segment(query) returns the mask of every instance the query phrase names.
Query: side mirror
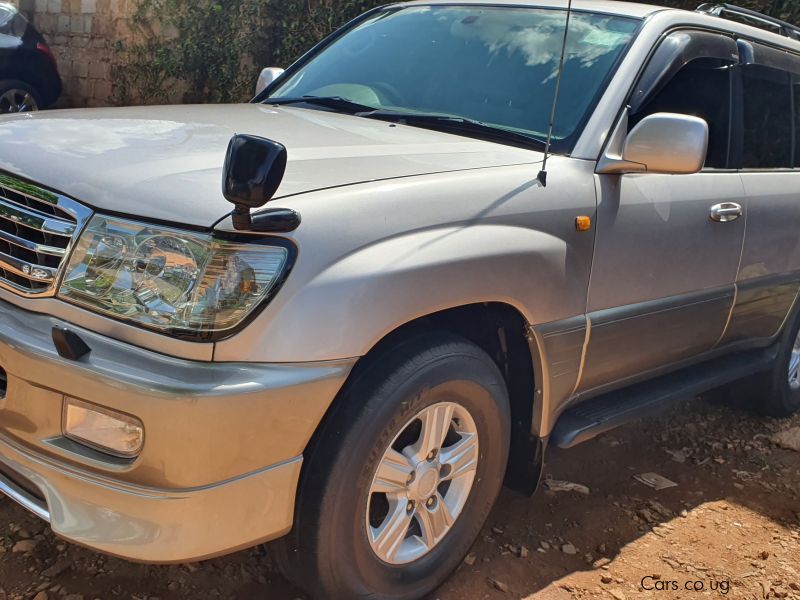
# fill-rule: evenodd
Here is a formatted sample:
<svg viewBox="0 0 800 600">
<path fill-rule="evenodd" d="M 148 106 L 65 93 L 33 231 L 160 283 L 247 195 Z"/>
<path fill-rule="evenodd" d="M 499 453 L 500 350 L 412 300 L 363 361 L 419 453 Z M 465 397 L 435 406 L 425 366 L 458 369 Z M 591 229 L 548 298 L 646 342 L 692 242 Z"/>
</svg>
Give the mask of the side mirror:
<svg viewBox="0 0 800 600">
<path fill-rule="evenodd" d="M 223 172 L 223 196 L 235 206 L 232 216 L 234 227 L 239 230 L 250 230 L 252 226 L 250 210 L 263 206 L 273 197 L 281 183 L 285 173 L 287 162 L 287 150 L 282 144 L 265 138 L 248 135 L 236 135 L 229 141 Z"/>
<path fill-rule="evenodd" d="M 255 95 L 258 95 L 279 77 L 284 73 L 284 69 L 276 67 L 271 67 L 269 68 L 264 68 L 261 72 L 258 78 L 255 90 Z"/>
<path fill-rule="evenodd" d="M 599 162 L 597 172 L 606 174 L 639 173 L 690 174 L 699 172 L 704 166 L 708 149 L 709 128 L 706 121 L 697 117 L 673 113 L 656 113 L 645 118 L 635 126 L 622 143 L 621 155 L 615 156 L 613 152 L 608 151 Z M 624 126 L 627 128 L 627 118 Z"/>
</svg>

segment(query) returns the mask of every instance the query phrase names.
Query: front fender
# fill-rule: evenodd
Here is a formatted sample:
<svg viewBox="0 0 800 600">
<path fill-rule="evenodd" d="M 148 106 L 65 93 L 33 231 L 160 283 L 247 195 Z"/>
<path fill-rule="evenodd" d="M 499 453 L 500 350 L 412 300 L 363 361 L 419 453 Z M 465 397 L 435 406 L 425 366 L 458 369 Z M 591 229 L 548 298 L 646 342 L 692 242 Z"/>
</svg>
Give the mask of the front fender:
<svg viewBox="0 0 800 600">
<path fill-rule="evenodd" d="M 296 240 L 299 250 L 297 265 L 273 303 L 239 335 L 216 344 L 215 359 L 273 362 L 319 361 L 362 356 L 391 331 L 422 316 L 454 307 L 484 302 L 501 302 L 515 307 L 530 323 L 544 323 L 584 313 L 591 258 L 593 235 L 576 233 L 573 218 L 578 214 L 595 214 L 594 191 L 591 175 L 572 178 L 568 193 L 554 184 L 545 189 L 531 184 L 536 170 L 529 166 L 492 169 L 493 174 L 460 173 L 456 182 L 452 175 L 417 178 L 401 186 L 394 182 L 351 187 L 341 200 L 328 198 L 325 205 L 332 214 L 324 216 L 321 202 L 313 206 L 293 205 L 304 217 Z M 372 198 L 369 214 L 355 208 L 365 193 Z M 457 203 L 436 198 L 440 194 L 457 199 Z M 433 223 L 425 228 L 413 228 L 426 220 Z M 423 187 L 420 179 L 433 179 Z"/>
</svg>

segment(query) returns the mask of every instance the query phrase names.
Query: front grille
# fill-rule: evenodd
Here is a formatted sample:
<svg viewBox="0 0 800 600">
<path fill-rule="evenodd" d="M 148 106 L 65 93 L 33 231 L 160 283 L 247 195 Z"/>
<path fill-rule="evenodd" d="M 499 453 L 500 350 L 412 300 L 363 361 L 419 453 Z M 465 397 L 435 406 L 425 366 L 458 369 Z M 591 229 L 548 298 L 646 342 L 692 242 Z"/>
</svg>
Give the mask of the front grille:
<svg viewBox="0 0 800 600">
<path fill-rule="evenodd" d="M 5 174 L 0 174 L 0 286 L 25 296 L 46 296 L 54 294 L 65 258 L 68 254 L 74 238 L 91 215 L 90 210 L 71 199 Z"/>
</svg>

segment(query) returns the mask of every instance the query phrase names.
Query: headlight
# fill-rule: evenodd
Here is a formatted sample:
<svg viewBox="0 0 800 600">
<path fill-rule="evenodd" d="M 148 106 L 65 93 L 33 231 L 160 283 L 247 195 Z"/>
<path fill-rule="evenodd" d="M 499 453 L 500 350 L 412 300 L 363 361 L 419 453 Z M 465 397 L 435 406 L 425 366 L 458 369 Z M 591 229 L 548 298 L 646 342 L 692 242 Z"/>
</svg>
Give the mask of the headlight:
<svg viewBox="0 0 800 600">
<path fill-rule="evenodd" d="M 97 215 L 91 220 L 71 255 L 59 293 L 60 298 L 96 311 L 166 333 L 206 337 L 235 327 L 245 319 L 268 294 L 282 275 L 288 259 L 288 250 L 284 247 L 222 240 L 206 235 Z"/>
</svg>

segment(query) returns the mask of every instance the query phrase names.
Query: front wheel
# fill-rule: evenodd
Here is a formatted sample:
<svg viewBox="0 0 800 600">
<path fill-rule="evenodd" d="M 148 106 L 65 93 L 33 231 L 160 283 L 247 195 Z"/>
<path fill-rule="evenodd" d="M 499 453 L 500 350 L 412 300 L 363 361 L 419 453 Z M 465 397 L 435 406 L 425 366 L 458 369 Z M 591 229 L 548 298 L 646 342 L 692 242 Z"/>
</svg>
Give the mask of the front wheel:
<svg viewBox="0 0 800 600">
<path fill-rule="evenodd" d="M 278 561 L 289 578 L 318 598 L 408 599 L 421 597 L 438 587 L 462 560 L 479 533 L 500 490 L 508 457 L 510 422 L 508 393 L 501 373 L 487 353 L 463 339 L 444 333 L 420 335 L 401 343 L 379 356 L 371 357 L 349 385 L 307 456 L 293 532 L 273 545 Z"/>
</svg>

